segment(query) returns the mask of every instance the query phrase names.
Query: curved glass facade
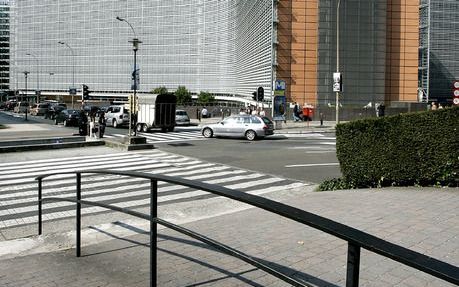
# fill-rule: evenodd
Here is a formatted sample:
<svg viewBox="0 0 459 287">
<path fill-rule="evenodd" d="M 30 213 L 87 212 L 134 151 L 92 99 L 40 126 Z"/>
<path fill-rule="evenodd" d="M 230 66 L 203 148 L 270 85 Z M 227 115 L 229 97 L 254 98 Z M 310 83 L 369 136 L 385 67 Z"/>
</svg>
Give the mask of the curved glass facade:
<svg viewBox="0 0 459 287">
<path fill-rule="evenodd" d="M 73 67 L 75 72 L 75 85 L 87 84 L 94 92 L 129 92 L 131 88 L 131 73 L 133 69 L 133 55 L 132 44 L 128 42 L 135 35 L 127 23 L 116 20 L 116 16 L 126 19 L 133 27 L 137 36 L 142 42 L 137 53 L 137 62 L 140 69 L 140 91 L 148 92 L 161 85 L 173 91 L 181 84 L 194 93 L 208 91 L 215 94 L 233 94 L 248 96 L 260 85 L 269 93 L 271 87 L 272 67 L 272 0 L 266 0 L 170 0 L 166 1 L 158 0 L 115 0 L 111 1 L 95 0 L 23 0 L 15 2 L 11 33 L 14 37 L 12 57 L 14 65 L 10 83 L 17 83 L 17 89 L 23 89 L 25 83 L 21 71 L 30 71 L 28 85 L 31 90 L 37 86 L 44 91 L 65 91 L 72 85 Z M 71 49 L 64 45 L 58 45 L 59 41 L 65 42 Z M 34 76 L 38 71 L 39 77 Z"/>
</svg>

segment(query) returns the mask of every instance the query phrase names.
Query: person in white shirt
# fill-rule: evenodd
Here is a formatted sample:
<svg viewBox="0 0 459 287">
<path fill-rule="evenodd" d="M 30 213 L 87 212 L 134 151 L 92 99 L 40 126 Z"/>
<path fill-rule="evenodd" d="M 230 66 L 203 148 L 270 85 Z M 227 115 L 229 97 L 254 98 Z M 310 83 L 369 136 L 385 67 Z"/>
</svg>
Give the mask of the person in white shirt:
<svg viewBox="0 0 459 287">
<path fill-rule="evenodd" d="M 203 118 L 207 118 L 208 116 L 208 111 L 204 106 L 201 112 L 202 119 Z"/>
</svg>

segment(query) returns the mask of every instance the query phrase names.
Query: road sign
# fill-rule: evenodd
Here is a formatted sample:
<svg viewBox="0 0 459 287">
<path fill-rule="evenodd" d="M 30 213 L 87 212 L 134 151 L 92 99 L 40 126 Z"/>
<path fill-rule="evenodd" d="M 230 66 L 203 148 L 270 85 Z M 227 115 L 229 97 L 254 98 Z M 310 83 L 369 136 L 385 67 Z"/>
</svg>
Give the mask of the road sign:
<svg viewBox="0 0 459 287">
<path fill-rule="evenodd" d="M 77 89 L 75 88 L 69 88 L 69 94 L 72 95 L 76 95 L 77 93 Z"/>
<path fill-rule="evenodd" d="M 454 82 L 454 87 L 455 89 L 459 89 L 459 80 L 458 80 Z"/>
<path fill-rule="evenodd" d="M 283 80 L 277 80 L 275 81 L 274 96 L 285 96 L 286 84 L 287 83 Z"/>
<path fill-rule="evenodd" d="M 453 104 L 455 105 L 459 105 L 459 97 L 458 99 L 457 97 L 453 99 Z"/>
<path fill-rule="evenodd" d="M 454 97 L 459 97 L 459 89 L 457 90 L 455 90 L 454 93 Z"/>
<path fill-rule="evenodd" d="M 333 73 L 333 91 L 336 92 L 341 92 L 342 90 L 342 77 L 341 73 L 335 72 L 337 73 Z"/>
<path fill-rule="evenodd" d="M 281 90 L 285 91 L 286 87 L 286 84 L 284 80 L 276 80 L 275 83 L 275 90 Z"/>
</svg>

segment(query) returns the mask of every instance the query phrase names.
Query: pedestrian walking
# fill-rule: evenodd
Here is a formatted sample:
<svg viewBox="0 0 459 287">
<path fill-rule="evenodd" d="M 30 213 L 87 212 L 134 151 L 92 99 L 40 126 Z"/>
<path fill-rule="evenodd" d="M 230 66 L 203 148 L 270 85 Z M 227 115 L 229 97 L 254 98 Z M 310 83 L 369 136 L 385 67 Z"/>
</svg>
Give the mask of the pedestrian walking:
<svg viewBox="0 0 459 287">
<path fill-rule="evenodd" d="M 299 113 L 299 106 L 296 101 L 294 104 L 293 113 L 293 118 L 295 122 L 300 121 L 301 121 L 301 119 Z"/>
<path fill-rule="evenodd" d="M 202 118 L 207 118 L 208 116 L 208 109 L 207 111 L 206 107 L 203 107 L 202 111 L 201 109 L 201 114 Z"/>
<path fill-rule="evenodd" d="M 99 124 L 99 138 L 103 138 L 105 130 L 106 124 L 105 113 L 102 111 L 99 116 L 98 122 Z"/>
<path fill-rule="evenodd" d="M 96 136 L 97 130 L 96 126 L 95 115 L 93 114 L 90 115 L 89 129 L 89 133 L 90 133 L 89 137 L 91 138 L 95 137 L 94 138 L 98 137 Z"/>
<path fill-rule="evenodd" d="M 79 135 L 82 136 L 86 136 L 88 133 L 88 129 L 87 127 L 88 123 L 88 119 L 86 114 L 83 109 L 79 111 L 81 112 L 80 113 L 78 122 L 79 130 Z"/>
</svg>

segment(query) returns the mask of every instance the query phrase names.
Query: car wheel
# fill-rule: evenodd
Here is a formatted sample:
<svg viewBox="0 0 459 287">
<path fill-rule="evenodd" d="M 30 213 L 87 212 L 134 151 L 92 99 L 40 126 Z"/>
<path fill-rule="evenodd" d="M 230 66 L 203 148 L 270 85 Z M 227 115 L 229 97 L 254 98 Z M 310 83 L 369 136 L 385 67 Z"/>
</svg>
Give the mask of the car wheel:
<svg viewBox="0 0 459 287">
<path fill-rule="evenodd" d="M 145 133 L 147 133 L 149 129 L 147 124 L 144 124 L 142 128 L 142 131 Z"/>
<path fill-rule="evenodd" d="M 163 127 L 162 129 L 161 127 L 161 132 L 166 133 L 167 132 L 167 128 Z"/>
<path fill-rule="evenodd" d="M 144 124 L 138 123 L 136 126 L 136 130 L 137 132 L 141 132 L 143 129 Z"/>
<path fill-rule="evenodd" d="M 64 119 L 63 124 L 66 128 L 68 125 L 68 124 L 67 120 L 65 120 Z"/>
<path fill-rule="evenodd" d="M 206 138 L 211 138 L 213 135 L 213 133 L 212 129 L 208 128 L 205 128 L 202 133 L 202 135 Z"/>
<path fill-rule="evenodd" d="M 246 131 L 245 136 L 247 140 L 252 141 L 256 139 L 256 135 L 255 131 L 251 130 L 247 130 L 249 131 Z"/>
<path fill-rule="evenodd" d="M 112 124 L 114 128 L 118 128 L 118 125 L 116 119 L 115 121 L 114 119 Z"/>
<path fill-rule="evenodd" d="M 174 127 L 170 127 L 166 130 L 168 130 L 168 132 L 173 132 L 174 131 Z"/>
</svg>

